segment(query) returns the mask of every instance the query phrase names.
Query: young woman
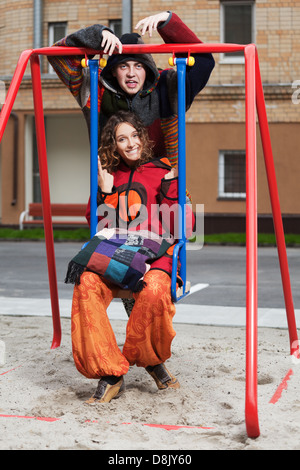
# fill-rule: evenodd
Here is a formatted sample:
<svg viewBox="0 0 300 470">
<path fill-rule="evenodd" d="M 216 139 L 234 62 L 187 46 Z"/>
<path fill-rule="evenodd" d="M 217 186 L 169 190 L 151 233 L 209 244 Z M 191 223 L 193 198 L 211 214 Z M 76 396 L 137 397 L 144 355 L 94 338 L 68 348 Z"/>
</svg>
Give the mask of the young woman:
<svg viewBox="0 0 300 470">
<path fill-rule="evenodd" d="M 72 308 L 72 344 L 74 360 L 78 370 L 86 377 L 99 379 L 97 390 L 87 403 L 108 402 L 124 390 L 124 375 L 128 372 L 130 364 L 142 367 L 153 377 L 159 389 L 180 387 L 178 381 L 166 368 L 164 363 L 171 355 L 171 343 L 176 334 L 171 323 L 176 310 L 171 298 L 172 250 L 167 249 L 163 254 L 151 262 L 143 279 L 143 288 L 137 290 L 134 294 L 135 303 L 128 321 L 126 331 L 126 338 L 122 352 L 118 346 L 106 310 L 120 286 L 110 280 L 85 268 L 80 277 L 80 283 L 75 284 Z M 146 129 L 137 116 L 127 112 L 120 112 L 110 118 L 103 131 L 101 146 L 99 150 L 98 201 L 99 224 L 103 224 L 102 229 L 112 229 L 126 226 L 129 234 L 149 233 L 172 241 L 174 222 L 167 209 L 168 221 L 164 220 L 164 213 L 160 211 L 161 207 L 170 208 L 178 201 L 178 181 L 176 171 L 165 158 L 152 159 L 151 147 Z"/>
<path fill-rule="evenodd" d="M 183 22 L 175 12 L 163 11 L 157 14 L 149 16 L 140 20 L 135 27 L 139 34 L 129 32 L 122 35 L 120 39 L 105 25 L 95 24 L 79 30 L 58 41 L 54 46 L 82 47 L 101 51 L 109 55 L 107 63 L 99 77 L 99 116 L 98 137 L 100 142 L 104 125 L 109 117 L 120 110 L 131 110 L 140 117 L 147 128 L 151 139 L 154 143 L 153 150 L 156 157 L 167 156 L 173 167 L 177 164 L 177 71 L 169 67 L 159 71 L 151 54 L 123 54 L 123 45 L 136 44 L 143 44 L 143 37 L 148 33 L 150 37 L 157 33 L 164 43 L 201 43 L 200 39 Z M 84 114 L 89 129 L 90 126 L 90 87 L 89 76 L 82 67 L 81 62 L 82 56 L 49 56 L 48 60 L 60 79 L 73 95 Z M 186 91 L 187 109 L 191 106 L 195 98 L 206 85 L 215 64 L 213 56 L 207 53 L 193 54 L 195 61 L 194 67 L 188 67 L 186 77 Z M 127 315 L 133 309 L 134 299 L 122 299 Z"/>
</svg>

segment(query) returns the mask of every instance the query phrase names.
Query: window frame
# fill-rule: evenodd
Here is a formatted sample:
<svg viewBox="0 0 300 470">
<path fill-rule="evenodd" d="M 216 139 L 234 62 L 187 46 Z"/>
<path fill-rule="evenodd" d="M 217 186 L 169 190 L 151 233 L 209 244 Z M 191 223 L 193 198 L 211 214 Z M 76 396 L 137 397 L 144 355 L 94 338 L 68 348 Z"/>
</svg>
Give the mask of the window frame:
<svg viewBox="0 0 300 470">
<path fill-rule="evenodd" d="M 230 154 L 231 155 L 243 155 L 245 159 L 245 172 L 246 170 L 246 151 L 241 149 L 242 150 L 225 150 L 219 150 L 218 169 L 218 199 L 221 200 L 227 199 L 240 200 L 246 200 L 246 192 L 225 192 L 225 156 Z"/>
<path fill-rule="evenodd" d="M 122 18 L 117 18 L 109 20 L 109 27 L 119 38 L 122 34 Z M 118 36 L 118 32 L 116 26 L 119 27 L 120 27 L 120 31 L 119 36 Z"/>
<path fill-rule="evenodd" d="M 255 0 L 220 0 L 220 41 L 225 44 L 225 10 L 226 4 L 227 6 L 240 5 L 251 5 L 251 39 L 250 43 L 255 43 L 256 37 L 256 15 Z M 226 57 L 226 53 L 220 53 L 220 64 L 244 64 L 245 62 L 244 55 L 239 57 L 227 56 Z"/>
<path fill-rule="evenodd" d="M 60 26 L 64 25 L 65 27 L 65 34 L 63 37 L 67 35 L 67 31 L 68 25 L 67 21 L 54 21 L 52 22 L 48 22 L 48 44 L 50 48 L 54 43 L 54 28 L 56 25 L 60 25 Z M 50 64 L 48 64 L 48 72 L 49 74 L 54 75 L 56 74 L 54 70 Z"/>
</svg>

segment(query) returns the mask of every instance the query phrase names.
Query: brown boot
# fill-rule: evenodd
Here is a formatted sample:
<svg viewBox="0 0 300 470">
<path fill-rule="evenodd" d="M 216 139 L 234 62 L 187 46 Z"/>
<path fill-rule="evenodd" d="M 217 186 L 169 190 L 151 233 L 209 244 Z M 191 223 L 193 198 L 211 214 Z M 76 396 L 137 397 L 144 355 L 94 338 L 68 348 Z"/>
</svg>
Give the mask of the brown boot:
<svg viewBox="0 0 300 470">
<path fill-rule="evenodd" d="M 118 398 L 125 390 L 125 382 L 122 376 L 115 384 L 110 384 L 105 380 L 105 376 L 99 380 L 99 382 L 96 391 L 92 397 L 84 403 L 90 404 L 99 403 L 108 403 L 114 398 Z"/>
<path fill-rule="evenodd" d="M 161 390 L 169 388 L 176 388 L 176 389 L 180 387 L 180 385 L 176 377 L 171 374 L 166 368 L 164 364 L 163 363 L 155 366 L 150 366 L 146 367 L 146 371 L 153 377 L 159 390 Z"/>
</svg>

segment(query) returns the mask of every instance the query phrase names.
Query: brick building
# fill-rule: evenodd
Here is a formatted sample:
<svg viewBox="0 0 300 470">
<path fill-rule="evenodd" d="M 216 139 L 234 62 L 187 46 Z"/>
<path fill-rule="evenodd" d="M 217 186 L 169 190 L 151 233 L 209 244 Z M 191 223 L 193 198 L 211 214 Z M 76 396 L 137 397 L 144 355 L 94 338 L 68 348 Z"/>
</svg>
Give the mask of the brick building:
<svg viewBox="0 0 300 470">
<path fill-rule="evenodd" d="M 131 25 L 135 25 L 140 18 L 166 9 L 176 12 L 203 42 L 255 43 L 257 47 L 266 102 L 281 206 L 286 231 L 299 232 L 300 162 L 298 156 L 300 145 L 300 23 L 300 7 L 298 1 L 262 0 L 203 0 L 175 1 L 116 0 L 108 2 L 91 0 L 56 1 L 0 0 L 0 80 L 7 90 L 19 56 L 24 49 L 47 46 L 63 36 L 90 24 L 99 23 L 111 26 L 118 34 L 122 29 L 122 7 L 131 3 Z M 187 184 L 195 203 L 204 204 L 206 232 L 244 230 L 245 199 L 245 152 L 244 61 L 242 55 L 214 54 L 216 65 L 209 82 L 187 113 Z M 42 62 L 42 81 L 51 194 L 51 202 L 86 202 L 89 194 L 89 147 L 86 126 L 76 102 L 57 78 L 44 58 Z M 12 115 L 0 146 L 0 220 L 3 225 L 17 225 L 21 211 L 31 202 L 39 200 L 39 179 L 35 146 L 33 106 L 29 66 L 15 101 Z M 258 132 L 258 210 L 261 230 L 272 230 L 271 209 L 262 151 Z M 159 66 L 166 68 L 168 56 L 154 56 Z M 157 34 L 150 42 L 159 44 L 161 40 Z M 35 17 L 37 12 L 40 19 L 38 26 Z"/>
</svg>

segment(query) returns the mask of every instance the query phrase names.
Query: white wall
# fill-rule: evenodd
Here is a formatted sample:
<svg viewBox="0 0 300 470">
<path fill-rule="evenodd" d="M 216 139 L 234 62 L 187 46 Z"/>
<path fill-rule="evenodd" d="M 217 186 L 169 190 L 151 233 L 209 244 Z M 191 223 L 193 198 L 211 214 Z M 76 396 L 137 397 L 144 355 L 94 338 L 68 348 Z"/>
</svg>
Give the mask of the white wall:
<svg viewBox="0 0 300 470">
<path fill-rule="evenodd" d="M 49 175 L 51 203 L 87 203 L 90 191 L 90 151 L 87 127 L 82 114 L 76 115 L 48 115 L 46 118 L 46 132 L 47 152 Z"/>
</svg>

